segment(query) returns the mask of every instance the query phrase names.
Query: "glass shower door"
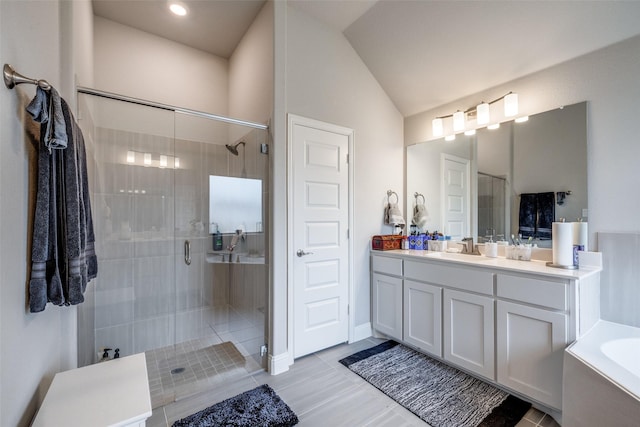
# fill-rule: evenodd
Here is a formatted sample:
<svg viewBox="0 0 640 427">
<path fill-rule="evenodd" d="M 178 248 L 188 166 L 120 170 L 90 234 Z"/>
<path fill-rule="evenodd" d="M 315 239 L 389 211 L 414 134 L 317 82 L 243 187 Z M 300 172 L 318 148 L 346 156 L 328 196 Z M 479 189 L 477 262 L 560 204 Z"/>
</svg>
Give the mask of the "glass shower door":
<svg viewBox="0 0 640 427">
<path fill-rule="evenodd" d="M 78 339 L 79 365 L 87 365 L 99 360 L 106 347 L 113 358 L 116 347 L 121 357 L 142 352 L 146 353 L 152 403 L 155 408 L 265 367 L 262 348 L 265 342 L 268 275 L 266 245 L 268 157 L 259 151 L 267 137 L 267 131 L 174 112 L 170 110 L 90 95 L 79 94 L 79 118 L 86 140 L 90 187 L 100 272 L 85 294 L 86 303 L 79 306 Z M 214 251 L 210 212 L 210 180 L 212 176 L 247 178 L 261 184 L 257 195 L 263 207 L 258 219 L 235 224 L 232 230 L 220 229 L 221 247 Z M 241 141 L 234 153 L 225 146 Z M 224 211 L 233 209 L 225 203 Z"/>
</svg>

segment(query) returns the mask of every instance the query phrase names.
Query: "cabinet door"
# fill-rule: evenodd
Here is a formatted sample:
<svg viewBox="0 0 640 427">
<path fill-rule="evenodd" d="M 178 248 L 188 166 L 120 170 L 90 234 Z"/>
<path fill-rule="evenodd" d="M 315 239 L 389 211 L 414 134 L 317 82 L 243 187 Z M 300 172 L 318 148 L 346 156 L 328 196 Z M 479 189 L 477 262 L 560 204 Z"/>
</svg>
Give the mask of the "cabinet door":
<svg viewBox="0 0 640 427">
<path fill-rule="evenodd" d="M 404 341 L 415 346 L 428 353 L 442 357 L 441 333 L 442 297 L 442 288 L 408 280 L 404 280 Z"/>
<path fill-rule="evenodd" d="M 495 381 L 494 354 L 494 300 L 488 297 L 445 289 L 444 294 L 444 359 L 456 364 L 461 367 Z"/>
<path fill-rule="evenodd" d="M 381 274 L 373 273 L 372 278 L 373 328 L 383 334 L 398 340 L 402 340 L 402 304 L 403 300 L 402 283 L 402 279 Z"/>
<path fill-rule="evenodd" d="M 563 353 L 566 346 L 566 333 L 567 323 L 565 314 L 507 302 L 499 301 L 497 307 L 497 338 L 498 382 L 558 410 L 562 409 L 562 391 Z"/>
</svg>

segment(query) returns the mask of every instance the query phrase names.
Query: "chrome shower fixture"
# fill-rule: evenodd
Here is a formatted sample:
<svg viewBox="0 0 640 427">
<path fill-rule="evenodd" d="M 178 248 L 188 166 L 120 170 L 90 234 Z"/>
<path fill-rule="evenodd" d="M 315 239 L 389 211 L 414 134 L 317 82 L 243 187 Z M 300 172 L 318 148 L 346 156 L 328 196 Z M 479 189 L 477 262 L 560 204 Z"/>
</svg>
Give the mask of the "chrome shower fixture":
<svg viewBox="0 0 640 427">
<path fill-rule="evenodd" d="M 242 144 L 243 146 L 247 146 L 246 145 L 244 141 L 240 141 L 234 145 L 225 144 L 225 146 L 229 152 L 231 152 L 233 155 L 238 156 L 239 154 L 238 150 L 238 146 Z"/>
</svg>

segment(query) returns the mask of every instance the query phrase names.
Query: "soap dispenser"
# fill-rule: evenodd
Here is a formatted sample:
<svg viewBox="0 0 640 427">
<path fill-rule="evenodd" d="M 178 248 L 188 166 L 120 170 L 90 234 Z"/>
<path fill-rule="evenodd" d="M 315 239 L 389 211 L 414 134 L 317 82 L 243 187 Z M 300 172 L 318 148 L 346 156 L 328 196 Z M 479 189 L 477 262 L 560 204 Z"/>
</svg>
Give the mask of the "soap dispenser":
<svg viewBox="0 0 640 427">
<path fill-rule="evenodd" d="M 215 228 L 213 235 L 213 250 L 215 251 L 219 251 L 223 249 L 223 237 L 219 230 L 217 222 L 212 224 L 216 227 Z"/>
</svg>

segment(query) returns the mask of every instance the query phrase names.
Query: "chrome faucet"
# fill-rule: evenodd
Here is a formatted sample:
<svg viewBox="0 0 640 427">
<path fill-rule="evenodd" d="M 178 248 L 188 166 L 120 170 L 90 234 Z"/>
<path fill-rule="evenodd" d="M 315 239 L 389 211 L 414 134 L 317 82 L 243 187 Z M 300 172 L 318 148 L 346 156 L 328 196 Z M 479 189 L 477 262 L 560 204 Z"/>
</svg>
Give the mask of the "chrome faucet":
<svg viewBox="0 0 640 427">
<path fill-rule="evenodd" d="M 227 247 L 228 251 L 232 252 L 239 243 L 239 240 L 243 240 L 245 239 L 245 235 L 244 230 L 240 229 L 237 229 L 235 235 L 233 236 L 229 246 Z"/>
<path fill-rule="evenodd" d="M 464 253 L 474 255 L 478 255 L 481 254 L 477 251 L 475 246 L 473 242 L 473 237 L 467 237 L 462 239 L 463 248 L 462 253 Z"/>
</svg>

